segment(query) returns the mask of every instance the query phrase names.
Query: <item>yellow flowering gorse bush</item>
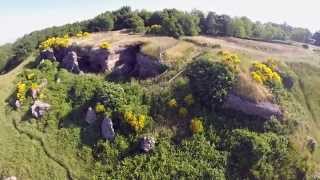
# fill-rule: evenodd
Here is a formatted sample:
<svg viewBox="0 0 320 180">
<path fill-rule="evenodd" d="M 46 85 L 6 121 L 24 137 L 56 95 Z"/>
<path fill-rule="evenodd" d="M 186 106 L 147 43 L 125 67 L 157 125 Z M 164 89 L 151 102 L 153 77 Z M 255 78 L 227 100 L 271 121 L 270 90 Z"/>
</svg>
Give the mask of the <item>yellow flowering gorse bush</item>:
<svg viewBox="0 0 320 180">
<path fill-rule="evenodd" d="M 111 44 L 109 42 L 105 41 L 101 43 L 99 47 L 102 49 L 107 49 L 107 50 L 111 48 Z"/>
<path fill-rule="evenodd" d="M 252 64 L 252 70 L 251 75 L 252 77 L 257 83 L 266 85 L 270 83 L 282 84 L 281 83 L 281 78 L 279 74 L 275 71 L 274 72 L 275 65 L 273 65 L 270 67 L 266 64 L 258 62 L 256 62 Z"/>
<path fill-rule="evenodd" d="M 95 111 L 98 113 L 102 113 L 106 112 L 105 106 L 103 104 L 99 103 L 97 103 L 95 107 Z"/>
<path fill-rule="evenodd" d="M 64 37 L 53 37 L 48 39 L 40 44 L 39 48 L 42 50 L 44 50 L 52 48 L 60 47 L 64 48 L 68 47 L 70 39 L 69 40 L 69 36 L 65 35 Z"/>
<path fill-rule="evenodd" d="M 202 133 L 204 130 L 203 123 L 201 118 L 193 118 L 190 125 L 190 129 L 194 135 L 195 134 Z"/>
<path fill-rule="evenodd" d="M 124 120 L 137 132 L 141 131 L 145 126 L 146 122 L 146 116 L 144 115 L 137 115 L 132 112 L 132 111 L 128 111 L 124 113 Z"/>
<path fill-rule="evenodd" d="M 17 100 L 20 100 L 18 101 L 23 102 L 25 100 L 25 96 L 27 88 L 26 84 L 22 82 L 19 82 L 17 85 L 17 95 L 16 93 Z"/>
<path fill-rule="evenodd" d="M 82 32 L 82 31 L 78 33 L 77 32 L 76 37 L 81 38 L 88 38 L 90 35 L 90 33 L 86 32 Z"/>
<path fill-rule="evenodd" d="M 230 67 L 233 72 L 238 72 L 239 70 L 240 59 L 237 54 L 232 53 L 227 51 L 219 51 L 218 54 L 221 58 L 221 62 L 227 66 Z"/>
<path fill-rule="evenodd" d="M 36 83 L 32 83 L 30 88 L 32 89 L 30 90 L 37 90 L 39 87 L 40 86 Z"/>
</svg>

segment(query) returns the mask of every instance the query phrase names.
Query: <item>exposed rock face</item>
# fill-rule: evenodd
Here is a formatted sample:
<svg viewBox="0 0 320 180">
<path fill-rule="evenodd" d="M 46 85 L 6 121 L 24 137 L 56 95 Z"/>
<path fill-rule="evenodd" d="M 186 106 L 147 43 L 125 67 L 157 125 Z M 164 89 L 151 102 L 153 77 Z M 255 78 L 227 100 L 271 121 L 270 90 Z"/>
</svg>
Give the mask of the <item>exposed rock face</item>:
<svg viewBox="0 0 320 180">
<path fill-rule="evenodd" d="M 103 137 L 104 138 L 108 140 L 113 140 L 115 136 L 115 132 L 113 126 L 112 120 L 106 117 L 102 122 L 101 127 L 101 133 Z"/>
<path fill-rule="evenodd" d="M 273 104 L 269 102 L 265 102 L 255 103 L 244 99 L 231 93 L 227 97 L 224 105 L 224 108 L 230 109 L 241 112 L 248 115 L 252 115 L 260 117 L 264 119 L 270 119 L 272 115 L 273 116 L 279 117 L 283 116 L 279 106 L 275 104 Z"/>
<path fill-rule="evenodd" d="M 73 51 L 71 51 L 63 58 L 62 63 L 62 67 L 66 68 L 67 69 L 72 72 L 76 73 L 80 73 L 80 69 L 79 66 L 77 53 Z"/>
<path fill-rule="evenodd" d="M 141 140 L 140 144 L 140 148 L 143 152 L 147 153 L 154 149 L 155 145 L 155 139 L 152 137 L 143 137 Z"/>
<path fill-rule="evenodd" d="M 40 118 L 41 117 L 49 110 L 51 106 L 49 104 L 41 102 L 42 101 L 35 101 L 33 105 L 31 107 L 31 111 L 32 115 L 36 118 Z"/>
<path fill-rule="evenodd" d="M 150 77 L 154 77 L 164 72 L 165 66 L 162 64 L 156 59 L 149 56 L 147 56 L 141 53 L 138 53 L 136 59 L 136 63 L 134 71 L 134 73 L 136 76 L 144 79 Z"/>
<path fill-rule="evenodd" d="M 151 57 L 140 53 L 140 49 L 141 43 L 131 43 L 133 44 L 122 45 L 116 46 L 111 49 L 107 50 L 94 47 L 80 47 L 75 44 L 67 48 L 56 48 L 52 50 L 48 50 L 41 53 L 41 59 L 47 59 L 56 60 L 60 62 L 62 67 L 67 69 L 72 72 L 76 73 L 80 73 L 81 71 L 88 72 L 95 72 L 97 73 L 109 71 L 118 76 L 126 75 L 135 76 L 144 79 L 150 77 L 154 77 L 164 72 L 164 65 L 160 63 L 157 59 Z"/>
<path fill-rule="evenodd" d="M 48 49 L 43 51 L 40 53 L 41 60 L 42 59 L 46 59 L 50 60 L 55 61 L 57 60 L 54 54 L 54 53 L 53 49 Z"/>
<path fill-rule="evenodd" d="M 95 111 L 91 108 L 93 107 L 89 107 L 86 114 L 86 119 L 85 117 L 86 122 L 90 124 L 94 123 L 97 119 L 97 117 Z"/>
</svg>

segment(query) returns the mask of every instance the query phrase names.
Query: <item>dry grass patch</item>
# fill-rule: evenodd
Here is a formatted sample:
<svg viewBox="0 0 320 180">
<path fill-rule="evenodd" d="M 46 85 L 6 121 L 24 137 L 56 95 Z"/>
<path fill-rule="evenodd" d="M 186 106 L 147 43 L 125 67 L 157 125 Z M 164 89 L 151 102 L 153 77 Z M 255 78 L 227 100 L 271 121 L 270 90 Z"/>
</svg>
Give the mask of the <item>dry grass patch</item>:
<svg viewBox="0 0 320 180">
<path fill-rule="evenodd" d="M 166 60 L 170 61 L 174 61 L 188 57 L 196 50 L 196 48 L 194 44 L 182 41 L 175 46 L 171 48 L 166 51 Z"/>
<path fill-rule="evenodd" d="M 254 82 L 248 74 L 249 73 L 240 72 L 238 78 L 238 80 L 234 87 L 233 91 L 234 91 L 236 95 L 240 96 L 254 102 L 260 102 L 271 101 L 272 99 L 272 95 L 268 90 L 268 89 L 261 85 Z"/>
</svg>

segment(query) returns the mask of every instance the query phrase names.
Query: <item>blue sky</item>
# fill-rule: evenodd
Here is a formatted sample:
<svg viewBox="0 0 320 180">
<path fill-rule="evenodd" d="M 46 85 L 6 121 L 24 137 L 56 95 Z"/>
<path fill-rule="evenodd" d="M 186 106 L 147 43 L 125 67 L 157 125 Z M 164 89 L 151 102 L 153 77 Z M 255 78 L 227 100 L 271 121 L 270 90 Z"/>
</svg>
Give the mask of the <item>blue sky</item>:
<svg viewBox="0 0 320 180">
<path fill-rule="evenodd" d="M 270 21 L 280 23 L 286 22 L 291 25 L 297 26 L 306 27 L 314 31 L 320 29 L 320 25 L 319 21 L 320 13 L 318 9 L 320 6 L 320 0 L 230 0 L 163 0 L 159 1 L 143 0 L 0 0 L 0 20 L 1 24 L 0 33 L 0 44 L 8 42 L 12 42 L 17 38 L 32 31 L 55 25 L 60 25 L 86 19 L 91 18 L 104 11 L 117 9 L 125 5 L 128 5 L 135 9 L 143 9 L 156 10 L 166 8 L 175 8 L 183 10 L 190 10 L 195 8 L 206 11 L 212 10 L 220 14 L 227 14 L 233 16 L 247 16 L 252 19 L 266 22 Z"/>
</svg>

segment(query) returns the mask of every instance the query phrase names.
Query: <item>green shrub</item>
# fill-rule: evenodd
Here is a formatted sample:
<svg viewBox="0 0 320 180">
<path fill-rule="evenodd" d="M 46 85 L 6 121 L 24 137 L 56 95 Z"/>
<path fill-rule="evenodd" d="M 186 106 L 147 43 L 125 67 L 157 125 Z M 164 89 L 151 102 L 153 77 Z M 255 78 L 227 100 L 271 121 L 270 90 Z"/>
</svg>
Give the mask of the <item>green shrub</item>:
<svg viewBox="0 0 320 180">
<path fill-rule="evenodd" d="M 96 98 L 100 101 L 106 106 L 104 107 L 110 108 L 114 111 L 118 111 L 121 107 L 127 104 L 125 93 L 123 88 L 121 85 L 108 82 L 103 82 L 101 86 L 95 86 L 92 88 L 96 89 L 97 93 Z"/>
<path fill-rule="evenodd" d="M 213 62 L 207 59 L 201 59 L 196 61 L 190 65 L 187 70 L 187 75 L 190 80 L 190 85 L 193 92 L 194 96 L 199 98 L 202 104 L 208 107 L 212 107 L 213 105 L 222 103 L 225 97 L 231 89 L 234 83 L 235 79 L 235 75 L 229 69 L 229 68 L 222 64 L 217 62 Z"/>
</svg>

